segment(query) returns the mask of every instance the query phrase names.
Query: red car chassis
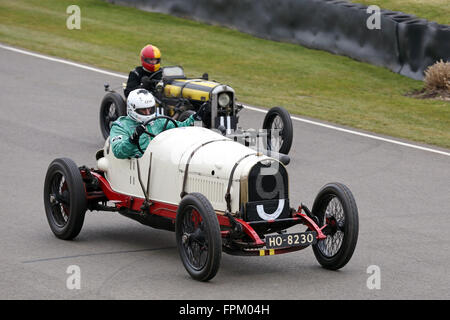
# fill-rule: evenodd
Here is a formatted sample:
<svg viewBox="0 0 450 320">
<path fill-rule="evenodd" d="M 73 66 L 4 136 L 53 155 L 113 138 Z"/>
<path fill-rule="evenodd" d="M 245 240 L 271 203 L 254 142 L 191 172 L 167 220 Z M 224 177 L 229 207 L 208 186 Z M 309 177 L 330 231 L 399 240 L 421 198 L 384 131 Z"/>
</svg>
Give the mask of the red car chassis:
<svg viewBox="0 0 450 320">
<path fill-rule="evenodd" d="M 84 167 L 80 168 L 85 188 L 89 210 L 114 211 L 153 227 L 174 231 L 178 206 L 171 204 L 126 195 L 113 191 L 108 182 L 100 171 Z M 257 256 L 273 255 L 286 253 L 301 250 L 309 246 L 291 246 L 274 249 L 267 249 L 265 240 L 261 239 L 254 227 L 261 224 L 282 226 L 286 228 L 299 224 L 305 225 L 309 231 L 313 231 L 317 241 L 326 239 L 327 224 L 319 228 L 317 222 L 306 207 L 302 205 L 296 210 L 291 210 L 291 218 L 263 221 L 247 222 L 228 213 L 216 211 L 218 221 L 220 226 L 224 252 L 234 255 Z M 108 201 L 114 205 L 107 205 Z M 152 222 L 148 223 L 149 217 Z"/>
</svg>

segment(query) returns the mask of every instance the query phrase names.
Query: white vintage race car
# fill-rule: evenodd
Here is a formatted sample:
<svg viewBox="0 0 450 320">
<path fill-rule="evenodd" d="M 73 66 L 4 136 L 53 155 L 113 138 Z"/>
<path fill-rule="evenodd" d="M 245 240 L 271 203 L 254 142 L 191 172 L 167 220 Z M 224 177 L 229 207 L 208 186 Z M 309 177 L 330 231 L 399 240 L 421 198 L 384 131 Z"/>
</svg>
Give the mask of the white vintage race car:
<svg viewBox="0 0 450 320">
<path fill-rule="evenodd" d="M 44 186 L 44 201 L 47 218 L 51 229 L 59 239 L 73 239 L 80 233 L 86 210 L 114 211 L 150 227 L 174 231 L 180 256 L 187 271 L 195 280 L 206 281 L 214 277 L 219 269 L 222 251 L 235 255 L 253 255 L 257 256 L 274 255 L 303 249 L 311 245 L 318 261 L 325 268 L 335 270 L 341 268 L 350 260 L 356 245 L 358 234 L 358 214 L 355 201 L 349 189 L 340 183 L 327 184 L 318 193 L 311 212 L 304 204 L 296 209 L 292 208 L 289 196 L 288 174 L 285 166 L 286 158 L 278 159 L 259 152 L 211 130 L 200 127 L 180 127 L 162 132 L 152 140 L 142 157 L 124 160 L 115 158 L 110 148 L 109 138 L 105 143 L 104 148 L 97 153 L 97 169 L 77 166 L 72 160 L 65 158 L 55 159 L 48 168 Z M 286 229 L 300 223 L 308 228 L 304 232 L 286 233 Z"/>
</svg>

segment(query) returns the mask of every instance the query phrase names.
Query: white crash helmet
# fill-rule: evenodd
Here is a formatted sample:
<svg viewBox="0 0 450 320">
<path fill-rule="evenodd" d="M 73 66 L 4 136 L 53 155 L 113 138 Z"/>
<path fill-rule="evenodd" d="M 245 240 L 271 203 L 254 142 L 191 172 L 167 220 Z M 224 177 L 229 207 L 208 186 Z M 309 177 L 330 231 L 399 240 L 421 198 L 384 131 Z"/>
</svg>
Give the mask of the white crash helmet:
<svg viewBox="0 0 450 320">
<path fill-rule="evenodd" d="M 138 122 L 142 123 L 149 120 L 153 118 L 157 115 L 155 111 L 156 109 L 155 104 L 155 100 L 152 94 L 148 90 L 144 89 L 137 89 L 132 91 L 131 91 L 127 99 L 127 115 L 132 119 Z"/>
</svg>

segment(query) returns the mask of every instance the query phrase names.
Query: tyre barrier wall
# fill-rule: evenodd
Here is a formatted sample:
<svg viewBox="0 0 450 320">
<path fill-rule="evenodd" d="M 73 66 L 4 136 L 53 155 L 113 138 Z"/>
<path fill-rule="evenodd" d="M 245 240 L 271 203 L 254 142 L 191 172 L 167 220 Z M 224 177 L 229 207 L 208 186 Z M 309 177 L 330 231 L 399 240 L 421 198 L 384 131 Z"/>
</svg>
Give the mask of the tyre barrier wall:
<svg viewBox="0 0 450 320">
<path fill-rule="evenodd" d="M 385 67 L 395 72 L 414 79 L 421 80 L 427 67 L 440 60 L 450 61 L 450 26 L 442 25 L 399 12 L 380 10 L 380 29 L 369 29 L 366 22 L 372 14 L 367 12 L 367 6 L 348 2 L 343 0 L 107 0 L 112 2 L 136 7 L 143 10 L 159 12 L 209 23 L 227 26 L 262 38 L 299 44 L 311 48 L 325 50 L 336 54 L 348 56 L 354 59 Z"/>
</svg>

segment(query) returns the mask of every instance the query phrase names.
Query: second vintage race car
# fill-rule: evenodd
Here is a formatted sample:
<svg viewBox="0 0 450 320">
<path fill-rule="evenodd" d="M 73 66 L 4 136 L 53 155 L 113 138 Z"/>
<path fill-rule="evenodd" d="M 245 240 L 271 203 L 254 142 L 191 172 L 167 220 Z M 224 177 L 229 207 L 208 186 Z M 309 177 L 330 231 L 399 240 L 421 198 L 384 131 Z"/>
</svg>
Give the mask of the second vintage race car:
<svg viewBox="0 0 450 320">
<path fill-rule="evenodd" d="M 69 158 L 57 158 L 49 165 L 44 184 L 44 205 L 50 228 L 57 237 L 65 240 L 74 238 L 81 232 L 86 210 L 109 211 L 116 212 L 148 226 L 175 232 L 177 246 L 182 263 L 192 278 L 202 281 L 211 280 L 219 270 L 222 252 L 234 255 L 257 256 L 277 255 L 304 249 L 311 245 L 318 262 L 325 268 L 335 270 L 343 267 L 350 259 L 356 246 L 358 235 L 358 211 L 353 195 L 347 187 L 339 183 L 331 183 L 324 186 L 319 192 L 310 211 L 305 205 L 292 207 L 293 200 L 289 196 L 289 184 L 286 160 L 270 157 L 207 128 L 193 126 L 175 128 L 162 132 L 152 140 L 141 158 L 117 159 L 112 152 L 108 138 L 103 149 L 96 153 L 97 168 L 79 167 Z M 296 225 L 305 226 L 306 231 L 286 233 L 287 229 Z M 161 116 L 149 121 L 161 118 L 174 122 L 171 117 Z"/>
<path fill-rule="evenodd" d="M 266 149 L 284 154 L 288 154 L 292 145 L 293 135 L 292 121 L 289 112 L 281 107 L 274 107 L 269 110 L 264 119 L 261 130 L 244 130 L 238 126 L 239 118 L 238 113 L 245 107 L 241 104 L 237 103 L 234 89 L 227 85 L 208 80 L 208 76 L 204 74 L 201 78 L 187 78 L 184 73 L 183 68 L 179 66 L 167 66 L 152 75 L 162 73 L 162 80 L 153 80 L 154 90 L 151 90 L 156 100 L 158 108 L 158 114 L 168 116 L 179 121 L 183 121 L 205 104 L 209 111 L 203 121 L 203 126 L 210 129 L 217 129 L 224 135 L 234 139 L 243 141 L 249 145 L 260 137 Z M 106 93 L 100 105 L 100 129 L 105 139 L 109 136 L 110 128 L 113 122 L 120 116 L 126 115 L 126 103 L 123 97 L 117 92 L 110 89 L 109 85 L 105 85 Z"/>
</svg>

